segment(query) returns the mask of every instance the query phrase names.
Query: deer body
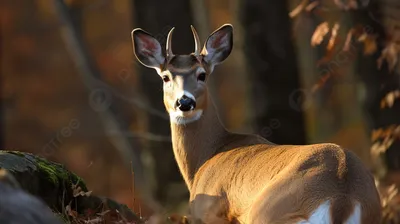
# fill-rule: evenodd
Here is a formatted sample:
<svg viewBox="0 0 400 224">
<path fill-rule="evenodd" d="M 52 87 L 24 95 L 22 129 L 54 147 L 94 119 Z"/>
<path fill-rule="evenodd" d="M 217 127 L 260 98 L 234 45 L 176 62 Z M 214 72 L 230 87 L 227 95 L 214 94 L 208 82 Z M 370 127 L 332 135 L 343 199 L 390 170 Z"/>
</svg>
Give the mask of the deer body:
<svg viewBox="0 0 400 224">
<path fill-rule="evenodd" d="M 196 33 L 192 26 L 196 47 L 195 53 L 188 55 L 173 55 L 170 47 L 172 31 L 168 34 L 166 55 L 162 53 L 159 43 L 149 34 L 139 29 L 132 31 L 135 55 L 143 65 L 156 69 L 164 81 L 164 102 L 171 119 L 171 130 L 174 154 L 181 172 L 190 192 L 190 206 L 193 223 L 207 223 L 296 224 L 316 223 L 337 224 L 341 223 L 356 224 L 379 224 L 381 217 L 381 206 L 379 196 L 372 176 L 359 159 L 352 153 L 334 144 L 318 144 L 301 146 L 291 145 L 276 145 L 257 135 L 233 133 L 227 130 L 220 121 L 211 97 L 205 84 L 206 78 L 212 71 L 215 65 L 223 61 L 230 54 L 232 42 L 232 29 L 230 25 L 224 25 L 213 33 L 208 38 L 202 52 L 199 51 L 199 41 Z"/>
</svg>

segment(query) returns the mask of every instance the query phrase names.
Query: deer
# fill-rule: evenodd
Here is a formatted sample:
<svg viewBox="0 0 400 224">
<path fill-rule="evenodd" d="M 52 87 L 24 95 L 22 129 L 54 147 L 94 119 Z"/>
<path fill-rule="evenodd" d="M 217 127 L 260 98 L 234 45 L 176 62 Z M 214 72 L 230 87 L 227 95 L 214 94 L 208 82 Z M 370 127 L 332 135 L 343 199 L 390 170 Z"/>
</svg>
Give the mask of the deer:
<svg viewBox="0 0 400 224">
<path fill-rule="evenodd" d="M 161 43 L 148 32 L 140 28 L 132 29 L 131 36 L 135 58 L 144 66 L 155 70 L 163 81 L 163 100 L 165 108 L 169 115 L 173 153 L 184 181 L 190 193 L 189 210 L 190 223 L 293 224 L 378 224 L 381 220 L 381 200 L 372 174 L 367 167 L 355 153 L 334 143 L 316 143 L 308 145 L 281 145 L 273 143 L 257 134 L 230 132 L 221 121 L 215 104 L 207 86 L 210 77 L 216 66 L 224 62 L 233 50 L 233 25 L 224 24 L 209 35 L 202 47 L 196 29 L 191 25 L 194 42 L 194 52 L 189 54 L 174 54 L 172 50 L 172 35 L 175 27 L 170 30 L 167 36 L 165 50 L 161 47 Z"/>
</svg>

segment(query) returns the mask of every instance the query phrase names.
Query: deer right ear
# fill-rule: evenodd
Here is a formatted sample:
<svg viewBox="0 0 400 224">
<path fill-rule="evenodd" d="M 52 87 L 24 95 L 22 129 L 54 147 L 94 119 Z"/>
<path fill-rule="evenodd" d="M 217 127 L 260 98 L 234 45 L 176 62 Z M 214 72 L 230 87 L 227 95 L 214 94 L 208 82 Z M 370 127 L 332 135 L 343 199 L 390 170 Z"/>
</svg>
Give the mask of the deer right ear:
<svg viewBox="0 0 400 224">
<path fill-rule="evenodd" d="M 165 58 L 163 54 L 161 46 L 158 40 L 150 34 L 143 30 L 139 28 L 132 30 L 131 34 L 133 46 L 133 50 L 136 57 L 140 63 L 147 67 L 156 69 L 158 73 L 161 69 L 165 61 Z"/>
</svg>

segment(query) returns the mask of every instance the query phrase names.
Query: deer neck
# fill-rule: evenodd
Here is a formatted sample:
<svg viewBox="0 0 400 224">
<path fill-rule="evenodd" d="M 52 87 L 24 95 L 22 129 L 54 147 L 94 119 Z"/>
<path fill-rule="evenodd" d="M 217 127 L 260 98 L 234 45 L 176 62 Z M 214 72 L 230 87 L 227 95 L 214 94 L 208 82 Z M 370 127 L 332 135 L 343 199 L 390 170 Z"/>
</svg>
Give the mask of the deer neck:
<svg viewBox="0 0 400 224">
<path fill-rule="evenodd" d="M 225 136 L 230 134 L 223 125 L 220 120 L 213 102 L 209 97 L 207 101 L 208 103 L 207 107 L 203 112 L 202 117 L 198 120 L 185 125 L 179 124 L 171 123 L 171 129 L 173 149 L 176 160 L 183 177 L 190 191 L 192 186 L 194 177 L 199 168 L 210 158 L 215 155 Z"/>
</svg>

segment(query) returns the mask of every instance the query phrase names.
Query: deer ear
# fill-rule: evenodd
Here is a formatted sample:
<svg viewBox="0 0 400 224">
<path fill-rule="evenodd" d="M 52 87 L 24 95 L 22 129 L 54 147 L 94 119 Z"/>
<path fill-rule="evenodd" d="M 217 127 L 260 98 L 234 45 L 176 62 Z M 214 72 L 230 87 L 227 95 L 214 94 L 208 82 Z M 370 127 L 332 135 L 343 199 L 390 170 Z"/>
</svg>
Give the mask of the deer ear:
<svg viewBox="0 0 400 224">
<path fill-rule="evenodd" d="M 213 32 L 207 39 L 203 48 L 202 53 L 204 61 L 212 66 L 213 66 L 223 62 L 230 54 L 233 47 L 233 27 L 229 24 L 225 24 Z"/>
<path fill-rule="evenodd" d="M 155 69 L 158 71 L 161 69 L 165 61 L 165 58 L 163 54 L 161 46 L 157 39 L 152 36 L 152 35 L 141 29 L 137 28 L 131 32 L 132 41 L 134 50 L 133 50 L 136 57 L 140 63 L 147 67 Z"/>
</svg>

